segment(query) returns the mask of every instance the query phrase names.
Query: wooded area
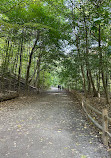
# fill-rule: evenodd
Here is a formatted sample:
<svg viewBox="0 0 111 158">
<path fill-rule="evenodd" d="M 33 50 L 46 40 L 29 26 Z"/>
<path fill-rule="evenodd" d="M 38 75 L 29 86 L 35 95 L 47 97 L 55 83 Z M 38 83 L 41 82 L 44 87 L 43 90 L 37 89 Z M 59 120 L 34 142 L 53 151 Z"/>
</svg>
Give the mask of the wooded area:
<svg viewBox="0 0 111 158">
<path fill-rule="evenodd" d="M 90 94 L 96 97 L 104 94 L 106 99 L 106 103 L 109 103 L 110 94 L 111 90 L 111 1 L 109 0 L 37 0 L 1 0 L 0 3 L 0 89 L 3 94 L 5 90 L 17 90 L 18 92 L 22 89 L 26 90 L 30 89 L 30 86 L 37 88 L 37 92 L 41 89 L 47 88 L 53 85 L 62 84 L 65 88 L 80 90 L 84 92 L 86 96 Z"/>
</svg>

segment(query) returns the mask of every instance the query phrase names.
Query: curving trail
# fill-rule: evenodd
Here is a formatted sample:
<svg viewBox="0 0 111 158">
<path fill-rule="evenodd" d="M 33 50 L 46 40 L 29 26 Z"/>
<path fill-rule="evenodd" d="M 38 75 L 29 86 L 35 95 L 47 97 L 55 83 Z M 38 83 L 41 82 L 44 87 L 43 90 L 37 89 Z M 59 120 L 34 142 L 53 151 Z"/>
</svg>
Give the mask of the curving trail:
<svg viewBox="0 0 111 158">
<path fill-rule="evenodd" d="M 78 103 L 75 98 L 73 101 L 67 93 L 63 91 L 59 91 L 55 87 L 49 91 L 43 93 L 38 96 L 34 95 L 30 97 L 21 97 L 12 101 L 8 101 L 0 104 L 0 158 L 110 158 L 107 151 L 103 146 L 97 134 L 95 133 L 86 120 Z"/>
</svg>

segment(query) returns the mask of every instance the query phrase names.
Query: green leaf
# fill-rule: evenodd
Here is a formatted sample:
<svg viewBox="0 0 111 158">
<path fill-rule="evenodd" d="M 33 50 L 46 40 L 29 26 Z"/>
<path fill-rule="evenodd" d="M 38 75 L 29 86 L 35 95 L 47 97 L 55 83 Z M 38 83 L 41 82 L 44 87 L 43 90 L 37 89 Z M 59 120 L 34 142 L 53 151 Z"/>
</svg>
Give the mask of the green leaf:
<svg viewBox="0 0 111 158">
<path fill-rule="evenodd" d="M 84 155 L 82 155 L 81 158 L 88 158 Z"/>
</svg>

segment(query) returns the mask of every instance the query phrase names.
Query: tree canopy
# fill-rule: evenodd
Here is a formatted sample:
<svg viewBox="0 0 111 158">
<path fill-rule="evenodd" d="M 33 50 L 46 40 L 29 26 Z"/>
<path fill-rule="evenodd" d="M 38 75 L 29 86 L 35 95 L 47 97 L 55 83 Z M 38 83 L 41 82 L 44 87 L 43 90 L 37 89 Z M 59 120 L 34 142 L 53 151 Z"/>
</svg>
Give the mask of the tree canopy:
<svg viewBox="0 0 111 158">
<path fill-rule="evenodd" d="M 17 78 L 17 83 L 15 83 L 15 87 L 20 91 L 20 83 L 21 81 L 25 83 L 27 90 L 29 85 L 31 85 L 38 88 L 38 89 L 48 87 L 53 84 L 61 84 L 65 87 L 73 89 L 78 89 L 84 90 L 86 97 L 90 92 L 94 96 L 98 96 L 98 93 L 104 92 L 106 99 L 107 103 L 109 102 L 109 98 L 111 73 L 111 4 L 110 0 L 88 0 L 42 0 L 1 0 L 0 4 L 0 67 L 2 82 L 7 75 L 8 74 L 13 75 Z M 4 87 L 1 83 L 2 89 Z"/>
</svg>

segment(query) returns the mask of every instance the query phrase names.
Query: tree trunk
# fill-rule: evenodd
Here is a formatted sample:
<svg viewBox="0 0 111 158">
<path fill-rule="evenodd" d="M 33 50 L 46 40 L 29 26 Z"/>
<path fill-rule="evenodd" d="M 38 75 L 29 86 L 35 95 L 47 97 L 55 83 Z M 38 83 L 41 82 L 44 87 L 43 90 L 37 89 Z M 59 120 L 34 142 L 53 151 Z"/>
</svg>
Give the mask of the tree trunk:
<svg viewBox="0 0 111 158">
<path fill-rule="evenodd" d="M 41 59 L 41 55 L 40 53 L 38 57 L 37 68 L 37 73 L 36 82 L 36 86 L 38 90 L 38 94 L 40 90 L 40 71 Z"/>
<path fill-rule="evenodd" d="M 100 69 L 99 67 L 99 72 L 96 74 L 97 78 L 97 85 L 98 93 L 100 93 Z"/>
<path fill-rule="evenodd" d="M 8 61 L 8 57 L 9 53 L 8 55 L 9 47 L 10 43 L 8 39 L 6 42 L 6 51 L 5 60 L 3 64 L 3 72 L 5 73 L 8 69 L 8 63 L 9 65 Z"/>
<path fill-rule="evenodd" d="M 38 61 L 37 59 L 37 63 L 36 66 L 34 70 L 34 72 L 31 78 L 30 77 L 29 83 L 31 83 L 31 82 L 35 76 L 35 75 L 37 71 Z"/>
<path fill-rule="evenodd" d="M 26 90 L 28 90 L 28 88 L 29 80 L 28 82 L 29 78 L 30 68 L 31 66 L 32 58 L 36 45 L 39 39 L 40 33 L 38 30 L 37 34 L 36 39 L 32 48 L 31 52 L 29 56 L 29 60 L 27 68 L 26 79 Z"/>
<path fill-rule="evenodd" d="M 20 56 L 20 61 L 18 75 L 18 91 L 20 91 L 20 85 L 21 73 L 22 65 L 22 61 L 23 47 L 23 42 L 24 34 L 24 30 L 23 28 L 22 33 L 21 43 Z"/>
<path fill-rule="evenodd" d="M 108 89 L 106 83 L 104 71 L 103 58 L 101 47 L 101 27 L 99 23 L 99 37 L 98 41 L 99 49 L 100 63 L 100 67 L 101 71 L 102 79 L 103 86 L 106 99 L 106 103 L 109 104 L 109 102 Z"/>
<path fill-rule="evenodd" d="M 8 94 L 6 94 L 0 97 L 0 102 L 8 100 L 15 99 L 15 98 L 20 96 L 19 95 L 17 92 L 12 92 Z M 5 93 L 6 93 L 6 92 L 5 91 Z"/>
<path fill-rule="evenodd" d="M 87 97 L 86 84 L 86 82 L 84 70 L 82 62 L 81 63 L 80 67 L 81 67 L 82 78 L 84 91 L 86 97 Z M 80 37 L 76 36 L 76 41 L 77 41 L 76 45 L 77 47 L 79 59 L 81 57 L 80 53 L 79 44 L 79 38 Z"/>
<path fill-rule="evenodd" d="M 86 42 L 86 56 L 85 56 L 85 61 L 86 61 L 86 68 L 87 68 L 87 72 L 88 72 L 93 90 L 93 95 L 94 97 L 97 97 L 98 95 L 97 91 L 96 91 L 95 85 L 94 85 L 94 81 L 93 82 L 92 74 L 89 66 L 88 56 L 89 56 L 89 49 L 88 49 L 88 28 L 87 29 L 86 18 L 84 14 L 85 34 L 86 36 L 85 36 L 85 42 Z M 85 13 L 84 13 L 85 14 Z"/>
<path fill-rule="evenodd" d="M 89 72 L 87 70 L 87 75 L 88 87 L 88 93 L 91 94 L 91 83 L 89 75 Z"/>
<path fill-rule="evenodd" d="M 93 90 L 93 97 L 98 97 L 98 92 L 96 90 L 92 76 L 91 71 L 89 69 L 89 74 L 92 86 Z"/>
</svg>

